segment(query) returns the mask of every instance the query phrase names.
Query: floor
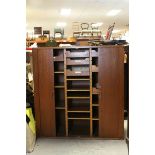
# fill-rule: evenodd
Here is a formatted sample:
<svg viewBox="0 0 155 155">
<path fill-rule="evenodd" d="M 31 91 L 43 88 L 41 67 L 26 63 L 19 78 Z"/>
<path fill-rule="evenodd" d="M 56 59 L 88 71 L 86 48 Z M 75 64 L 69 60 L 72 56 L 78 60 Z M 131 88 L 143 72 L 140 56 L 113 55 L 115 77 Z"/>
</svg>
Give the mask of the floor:
<svg viewBox="0 0 155 155">
<path fill-rule="evenodd" d="M 91 140 L 81 139 L 83 140 L 75 139 L 55 139 L 45 138 L 41 138 L 37 140 L 36 145 L 33 152 L 31 153 L 27 153 L 27 155 L 128 155 L 128 151 L 126 141 L 124 140 Z M 126 136 L 127 122 L 127 121 L 126 120 L 124 124 L 125 128 L 125 134 Z"/>
</svg>

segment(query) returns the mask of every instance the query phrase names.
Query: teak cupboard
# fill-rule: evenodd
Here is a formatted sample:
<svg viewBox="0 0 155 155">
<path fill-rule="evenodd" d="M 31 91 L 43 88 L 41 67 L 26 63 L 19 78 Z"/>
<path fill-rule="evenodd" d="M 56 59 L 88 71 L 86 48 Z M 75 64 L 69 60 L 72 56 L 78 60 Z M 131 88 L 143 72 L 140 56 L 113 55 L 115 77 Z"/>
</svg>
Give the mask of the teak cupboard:
<svg viewBox="0 0 155 155">
<path fill-rule="evenodd" d="M 96 47 L 90 46 L 82 47 L 74 46 L 76 47 L 60 48 L 42 47 L 33 49 L 34 94 L 35 108 L 35 114 L 37 133 L 38 136 L 51 137 L 61 136 L 62 137 L 68 136 L 89 137 L 112 138 L 124 138 L 124 62 L 124 51 L 122 46 L 100 46 Z"/>
</svg>

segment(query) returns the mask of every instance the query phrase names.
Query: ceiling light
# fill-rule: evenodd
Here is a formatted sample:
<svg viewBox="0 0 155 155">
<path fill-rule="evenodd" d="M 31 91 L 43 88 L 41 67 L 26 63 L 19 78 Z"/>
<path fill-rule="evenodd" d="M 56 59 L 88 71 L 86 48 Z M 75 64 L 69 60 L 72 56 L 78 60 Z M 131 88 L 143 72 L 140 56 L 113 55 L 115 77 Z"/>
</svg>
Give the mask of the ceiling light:
<svg viewBox="0 0 155 155">
<path fill-rule="evenodd" d="M 112 10 L 108 12 L 107 15 L 108 16 L 115 16 L 120 12 L 122 11 L 120 10 Z"/>
<path fill-rule="evenodd" d="M 59 22 L 55 25 L 58 27 L 65 27 L 67 24 L 64 22 Z"/>
<path fill-rule="evenodd" d="M 61 14 L 63 16 L 69 16 L 71 12 L 71 9 L 61 9 L 60 15 Z"/>
<path fill-rule="evenodd" d="M 102 26 L 104 24 L 100 22 L 95 24 L 99 25 L 97 26 Z"/>
<path fill-rule="evenodd" d="M 113 30 L 112 33 L 116 33 L 120 32 L 120 30 Z"/>
<path fill-rule="evenodd" d="M 103 25 L 104 24 L 100 22 L 98 23 L 93 23 L 92 26 L 94 27 L 98 27 Z"/>
</svg>

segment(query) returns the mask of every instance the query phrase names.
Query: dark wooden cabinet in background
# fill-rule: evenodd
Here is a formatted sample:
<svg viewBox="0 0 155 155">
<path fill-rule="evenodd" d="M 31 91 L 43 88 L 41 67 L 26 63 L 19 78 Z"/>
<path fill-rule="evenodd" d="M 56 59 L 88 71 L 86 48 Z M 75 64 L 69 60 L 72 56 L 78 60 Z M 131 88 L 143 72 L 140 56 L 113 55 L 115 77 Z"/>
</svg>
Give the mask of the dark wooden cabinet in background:
<svg viewBox="0 0 155 155">
<path fill-rule="evenodd" d="M 35 115 L 37 131 L 38 136 L 51 137 L 62 136 L 60 137 L 70 136 L 110 138 L 124 138 L 124 51 L 122 46 L 108 46 L 94 47 L 90 46 L 84 47 L 79 47 L 62 48 L 53 48 L 45 47 L 33 49 L 34 90 L 35 106 Z"/>
</svg>

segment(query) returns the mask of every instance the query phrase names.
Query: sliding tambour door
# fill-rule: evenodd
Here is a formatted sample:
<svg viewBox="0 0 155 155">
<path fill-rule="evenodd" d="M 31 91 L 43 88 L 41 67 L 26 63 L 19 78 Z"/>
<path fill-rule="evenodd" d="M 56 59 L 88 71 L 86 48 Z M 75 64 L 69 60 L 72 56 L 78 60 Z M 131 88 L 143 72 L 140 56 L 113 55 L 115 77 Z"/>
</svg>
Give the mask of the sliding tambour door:
<svg viewBox="0 0 155 155">
<path fill-rule="evenodd" d="M 124 134 L 124 125 L 123 121 L 124 121 L 123 115 L 124 95 L 124 87 L 123 83 L 124 77 L 124 73 L 123 69 L 124 63 L 123 65 L 124 53 L 123 48 L 120 46 L 106 46 L 108 47 L 103 47 L 99 48 L 99 86 L 100 90 L 99 103 L 99 137 L 108 138 L 123 138 Z"/>
<path fill-rule="evenodd" d="M 38 70 L 37 75 L 35 75 L 34 81 L 37 80 L 38 80 L 38 85 L 37 92 L 39 95 L 38 101 L 34 103 L 36 108 L 37 106 L 36 113 L 39 113 L 40 115 L 36 121 L 36 123 L 40 123 L 39 124 L 37 127 L 39 131 L 39 136 L 48 136 L 46 137 L 54 136 L 56 135 L 55 122 L 55 112 L 54 93 L 54 80 L 53 57 L 53 50 L 50 48 L 38 48 L 37 55 L 38 56 L 33 59 L 37 59 Z"/>
</svg>

